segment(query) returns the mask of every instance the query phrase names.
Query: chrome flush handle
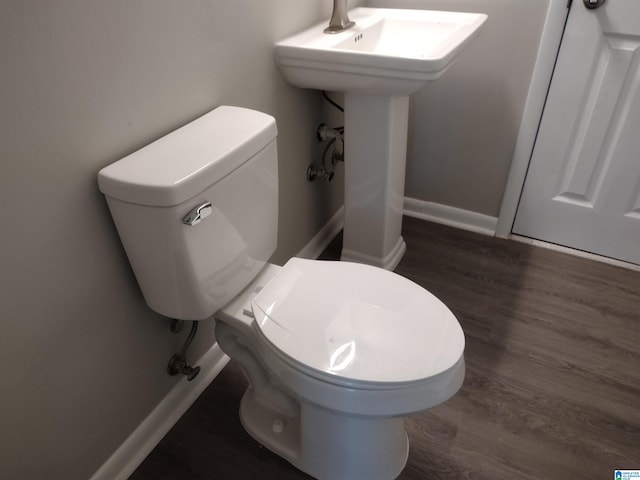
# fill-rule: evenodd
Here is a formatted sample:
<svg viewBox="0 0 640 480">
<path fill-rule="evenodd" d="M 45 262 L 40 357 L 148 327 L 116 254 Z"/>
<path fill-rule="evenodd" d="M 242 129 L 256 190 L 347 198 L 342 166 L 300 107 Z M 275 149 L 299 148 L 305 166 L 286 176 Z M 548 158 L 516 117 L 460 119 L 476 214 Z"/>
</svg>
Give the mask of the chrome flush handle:
<svg viewBox="0 0 640 480">
<path fill-rule="evenodd" d="M 194 208 L 184 217 L 182 221 L 184 225 L 192 226 L 196 225 L 213 212 L 213 208 L 211 202 L 204 202 Z"/>
</svg>

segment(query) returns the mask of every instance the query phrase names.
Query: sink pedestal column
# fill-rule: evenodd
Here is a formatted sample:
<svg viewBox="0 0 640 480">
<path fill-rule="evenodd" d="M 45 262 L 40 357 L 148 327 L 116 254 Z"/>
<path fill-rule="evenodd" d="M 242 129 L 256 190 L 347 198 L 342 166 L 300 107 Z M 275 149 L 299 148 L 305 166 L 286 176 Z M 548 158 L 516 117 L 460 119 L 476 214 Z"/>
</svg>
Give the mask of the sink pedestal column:
<svg viewBox="0 0 640 480">
<path fill-rule="evenodd" d="M 341 260 L 364 263 L 392 270 L 397 266 L 407 247 L 401 235 L 407 143 L 409 96 L 383 96 L 345 92 L 344 132 L 345 144 L 345 193 L 344 236 Z"/>
</svg>

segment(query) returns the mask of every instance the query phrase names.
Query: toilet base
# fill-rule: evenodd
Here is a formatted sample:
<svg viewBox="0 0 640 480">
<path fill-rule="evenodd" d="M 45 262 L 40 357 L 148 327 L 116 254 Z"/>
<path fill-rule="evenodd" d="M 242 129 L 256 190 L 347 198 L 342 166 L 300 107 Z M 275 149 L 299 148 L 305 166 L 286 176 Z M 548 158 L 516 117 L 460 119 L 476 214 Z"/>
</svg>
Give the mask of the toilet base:
<svg viewBox="0 0 640 480">
<path fill-rule="evenodd" d="M 240 407 L 240 419 L 245 430 L 256 440 L 264 446 L 287 460 L 299 469 L 319 480 L 351 480 L 356 479 L 389 480 L 396 479 L 407 463 L 409 445 L 403 418 L 368 417 L 348 416 L 304 402 L 300 403 L 300 414 L 296 417 L 284 415 L 261 401 L 255 391 L 250 387 L 243 396 Z"/>
<path fill-rule="evenodd" d="M 284 414 L 263 402 L 259 400 L 259 396 L 253 388 L 249 387 L 245 392 L 240 402 L 240 421 L 245 430 L 258 442 L 280 456 L 295 464 L 294 459 L 299 456 L 300 436 L 300 417 Z"/>
</svg>

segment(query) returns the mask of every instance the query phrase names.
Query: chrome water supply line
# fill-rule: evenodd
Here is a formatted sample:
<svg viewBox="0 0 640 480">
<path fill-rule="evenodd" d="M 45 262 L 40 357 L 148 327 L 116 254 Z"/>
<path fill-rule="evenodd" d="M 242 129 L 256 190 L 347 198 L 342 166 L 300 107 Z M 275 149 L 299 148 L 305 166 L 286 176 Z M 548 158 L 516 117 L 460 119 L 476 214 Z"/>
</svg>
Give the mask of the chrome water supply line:
<svg viewBox="0 0 640 480">
<path fill-rule="evenodd" d="M 174 376 L 180 374 L 185 375 L 188 381 L 192 381 L 197 376 L 201 369 L 198 365 L 194 367 L 189 364 L 186 359 L 186 352 L 196 334 L 198 327 L 198 321 L 192 321 L 191 329 L 180 352 L 172 356 L 167 367 L 167 371 L 169 375 Z M 172 333 L 179 333 L 182 329 L 185 321 L 181 320 L 172 319 L 170 325 L 170 329 Z"/>
<path fill-rule="evenodd" d="M 318 178 L 322 178 L 328 181 L 333 179 L 335 171 L 335 165 L 339 162 L 344 162 L 344 127 L 329 127 L 323 123 L 316 129 L 316 137 L 319 142 L 329 141 L 322 154 L 319 168 L 313 163 L 308 166 L 306 173 L 307 182 L 311 182 Z M 345 109 L 329 97 L 326 91 L 321 91 L 323 98 L 330 104 L 341 112 Z M 331 148 L 331 165 L 330 170 L 327 166 L 326 157 Z"/>
<path fill-rule="evenodd" d="M 321 124 L 317 131 L 317 137 L 319 141 L 330 140 L 324 151 L 322 156 L 321 163 L 324 168 L 325 164 L 325 160 L 330 147 L 334 147 L 331 154 L 331 163 L 334 167 L 339 162 L 344 162 L 344 128 L 340 127 L 334 128 Z"/>
<path fill-rule="evenodd" d="M 334 128 L 322 124 L 317 128 L 316 137 L 319 142 L 328 141 L 322 154 L 319 168 L 312 164 L 308 167 L 306 175 L 308 183 L 318 178 L 322 178 L 328 181 L 333 179 L 335 172 L 335 165 L 339 162 L 344 162 L 344 146 L 343 142 L 344 130 L 342 127 Z M 326 157 L 331 150 L 331 167 L 328 167 Z"/>
</svg>

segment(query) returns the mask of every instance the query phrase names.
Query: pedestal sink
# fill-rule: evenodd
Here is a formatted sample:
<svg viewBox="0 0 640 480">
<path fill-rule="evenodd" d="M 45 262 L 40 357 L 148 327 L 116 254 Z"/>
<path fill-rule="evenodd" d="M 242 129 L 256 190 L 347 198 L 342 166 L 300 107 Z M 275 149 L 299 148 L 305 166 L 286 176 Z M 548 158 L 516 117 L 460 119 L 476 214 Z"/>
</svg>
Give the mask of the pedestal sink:
<svg viewBox="0 0 640 480">
<path fill-rule="evenodd" d="M 483 14 L 398 9 L 356 8 L 348 13 L 355 26 L 338 34 L 324 34 L 325 22 L 275 44 L 275 57 L 284 77 L 289 83 L 297 87 L 344 92 L 345 184 L 345 209 L 343 249 L 341 259 L 369 264 L 392 270 L 397 266 L 406 248 L 401 232 L 404 193 L 409 95 L 441 76 L 478 31 L 488 17 Z"/>
</svg>

